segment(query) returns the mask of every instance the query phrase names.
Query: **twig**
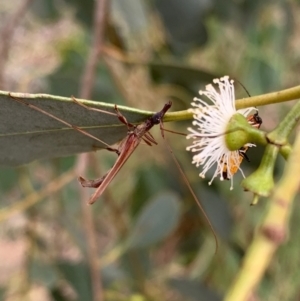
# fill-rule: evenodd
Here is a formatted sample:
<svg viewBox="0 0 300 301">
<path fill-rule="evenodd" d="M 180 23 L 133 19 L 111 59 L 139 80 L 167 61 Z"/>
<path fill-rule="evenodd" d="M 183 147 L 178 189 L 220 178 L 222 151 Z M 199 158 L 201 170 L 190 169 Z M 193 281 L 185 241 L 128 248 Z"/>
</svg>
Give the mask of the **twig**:
<svg viewBox="0 0 300 301">
<path fill-rule="evenodd" d="M 89 267 L 91 278 L 93 294 L 93 300 L 98 301 L 104 300 L 104 295 L 103 291 L 101 275 L 99 270 L 100 266 L 99 266 L 97 241 L 98 241 L 95 229 L 92 211 L 92 207 L 87 205 L 86 201 L 89 197 L 88 190 L 84 189 L 80 186 L 79 192 L 81 200 L 83 220 L 84 229 L 85 233 L 87 249 L 87 254 Z M 78 156 L 77 163 L 75 170 L 76 174 L 82 174 L 86 168 L 89 157 L 89 154 L 82 154 Z"/>
<path fill-rule="evenodd" d="M 94 37 L 89 56 L 82 79 L 81 86 L 80 97 L 85 99 L 90 97 L 94 84 L 97 65 L 98 59 L 99 51 L 102 47 L 103 38 L 104 26 L 106 7 L 106 0 L 96 0 L 96 7 L 94 19 Z"/>
<path fill-rule="evenodd" d="M 87 247 L 89 267 L 92 281 L 93 299 L 95 301 L 104 301 L 104 295 L 99 267 L 97 244 L 97 238 L 91 208 L 87 206 L 86 201 L 88 198 L 87 193 L 85 189 L 80 189 L 80 192 L 82 200 L 82 211 L 87 241 Z M 93 43 L 92 43 L 89 56 L 82 79 L 81 86 L 80 97 L 86 99 L 90 97 L 94 84 L 99 52 L 102 42 L 104 29 L 106 6 L 106 0 L 97 0 L 95 4 L 96 5 L 94 19 L 94 28 Z M 78 155 L 76 172 L 79 174 L 83 174 L 88 158 L 87 154 Z"/>
</svg>

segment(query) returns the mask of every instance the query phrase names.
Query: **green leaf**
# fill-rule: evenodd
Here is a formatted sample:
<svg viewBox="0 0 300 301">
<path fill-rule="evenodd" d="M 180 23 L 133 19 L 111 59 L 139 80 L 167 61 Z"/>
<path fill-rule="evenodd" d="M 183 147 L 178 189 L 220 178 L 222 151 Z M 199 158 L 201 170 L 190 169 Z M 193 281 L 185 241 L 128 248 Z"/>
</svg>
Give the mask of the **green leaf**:
<svg viewBox="0 0 300 301">
<path fill-rule="evenodd" d="M 79 153 L 95 151 L 106 146 L 101 143 L 87 136 L 40 112 L 17 101 L 9 96 L 9 92 L 0 91 L 0 99 L 1 103 L 0 116 L 0 165 L 13 166 L 24 164 L 37 159 L 59 157 Z M 77 104 L 70 98 L 61 97 L 44 94 L 35 94 L 11 93 L 11 95 L 27 102 L 73 125 L 76 125 L 110 145 L 119 141 L 127 135 L 127 128 L 118 119 L 115 115 L 110 115 L 106 113 L 107 112 L 115 113 L 113 104 L 83 100 L 81 102 L 89 106 L 104 110 L 105 112 L 97 112 L 89 110 Z M 154 113 L 147 111 L 143 111 L 121 106 L 117 107 L 130 123 L 140 123 Z"/>
<path fill-rule="evenodd" d="M 64 277 L 72 286 L 78 295 L 78 300 L 92 300 L 92 292 L 90 275 L 88 266 L 85 262 L 77 263 L 70 262 L 66 261 L 62 261 L 58 263 L 58 267 L 60 271 Z"/>
<path fill-rule="evenodd" d="M 135 249 L 148 247 L 153 244 L 157 243 L 163 239 L 171 233 L 176 227 L 179 221 L 180 217 L 180 205 L 178 197 L 175 193 L 166 192 L 161 194 L 160 194 L 150 201 L 148 205 L 145 206 L 139 215 L 135 224 L 128 241 L 128 249 Z"/>
<path fill-rule="evenodd" d="M 58 280 L 59 279 L 57 271 L 50 264 L 42 262 L 38 260 L 33 260 L 30 267 L 30 272 L 32 279 L 48 287 L 53 287 Z"/>
<path fill-rule="evenodd" d="M 168 33 L 167 37 L 167 41 L 174 53 L 182 57 L 185 52 L 192 51 L 195 46 L 202 46 L 208 42 L 206 15 L 211 11 L 211 4 L 207 1 L 203 1 L 187 0 L 183 1 L 171 0 L 154 0 L 158 12 L 165 27 L 166 32 Z M 178 20 L 180 20 L 180 28 L 178 28 Z"/>
</svg>

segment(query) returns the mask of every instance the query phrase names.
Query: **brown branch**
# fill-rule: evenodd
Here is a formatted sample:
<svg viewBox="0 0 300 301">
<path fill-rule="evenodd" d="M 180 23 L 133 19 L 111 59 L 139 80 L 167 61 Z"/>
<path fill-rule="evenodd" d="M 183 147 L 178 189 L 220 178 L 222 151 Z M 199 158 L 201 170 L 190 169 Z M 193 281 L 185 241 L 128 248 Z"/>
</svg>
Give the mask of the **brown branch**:
<svg viewBox="0 0 300 301">
<path fill-rule="evenodd" d="M 86 200 L 88 199 L 87 190 L 80 188 L 80 192 L 82 201 L 82 212 L 87 242 L 87 247 L 89 268 L 91 276 L 93 295 L 93 301 L 104 301 L 104 294 L 103 290 L 98 257 L 97 237 L 91 207 L 87 205 Z M 93 89 L 98 61 L 99 50 L 102 44 L 105 21 L 106 4 L 106 0 L 97 0 L 96 3 L 94 19 L 94 28 L 93 41 L 91 46 L 90 53 L 85 68 L 81 83 L 80 92 L 80 97 L 86 99 L 90 97 Z M 77 174 L 83 174 L 88 158 L 88 154 L 82 154 L 78 156 L 77 163 L 77 169 L 76 167 Z"/>
<path fill-rule="evenodd" d="M 96 233 L 92 210 L 94 209 L 86 204 L 89 197 L 89 190 L 84 189 L 80 186 L 79 192 L 81 200 L 82 210 L 82 214 L 84 230 L 86 239 L 87 253 L 88 262 L 91 279 L 93 295 L 93 301 L 104 301 L 104 294 L 103 290 L 98 257 L 99 252 L 98 250 L 97 243 L 98 239 Z M 89 154 L 82 154 L 78 156 L 77 163 L 75 169 L 76 174 L 83 174 L 89 160 Z"/>
<path fill-rule="evenodd" d="M 104 26 L 106 7 L 106 0 L 96 0 L 96 7 L 94 19 L 94 36 L 88 60 L 86 66 L 85 71 L 82 78 L 80 96 L 82 98 L 89 98 L 91 94 L 95 79 L 96 70 L 97 66 L 99 51 L 102 47 L 101 46 L 103 38 Z"/>
<path fill-rule="evenodd" d="M 18 24 L 22 19 L 33 0 L 24 0 L 21 4 L 12 15 L 9 19 L 7 23 L 3 28 L 0 33 L 0 42 L 1 40 L 0 47 L 0 87 L 1 89 L 5 89 L 5 85 L 4 72 L 6 63 L 8 59 L 8 56 L 10 47 L 14 32 L 17 28 Z"/>
</svg>

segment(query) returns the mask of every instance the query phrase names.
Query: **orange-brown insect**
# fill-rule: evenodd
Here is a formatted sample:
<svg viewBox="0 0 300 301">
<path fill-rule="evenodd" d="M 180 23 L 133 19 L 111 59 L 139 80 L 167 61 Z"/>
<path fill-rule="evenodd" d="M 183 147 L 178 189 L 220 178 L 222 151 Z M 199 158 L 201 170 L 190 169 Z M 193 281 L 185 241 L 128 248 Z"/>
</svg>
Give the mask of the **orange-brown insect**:
<svg viewBox="0 0 300 301">
<path fill-rule="evenodd" d="M 128 122 L 124 116 L 119 112 L 116 106 L 115 107 L 116 112 L 118 117 L 121 122 L 125 124 L 128 128 L 128 133 L 126 138 L 120 144 L 118 149 L 119 155 L 114 165 L 105 175 L 98 179 L 92 180 L 86 180 L 82 177 L 78 177 L 80 182 L 83 187 L 90 187 L 97 188 L 96 190 L 89 200 L 89 204 L 93 204 L 99 196 L 100 197 L 110 183 L 128 159 L 140 143 L 143 140 L 147 145 L 157 144 L 157 143 L 149 131 L 153 126 L 158 124 L 162 124 L 162 120 L 165 114 L 170 108 L 173 103 L 169 102 L 164 105 L 163 109 L 150 117 L 143 123 L 139 125 L 134 125 Z"/>
<path fill-rule="evenodd" d="M 105 145 L 105 148 L 110 151 L 117 153 L 118 157 L 112 168 L 103 176 L 97 179 L 91 180 L 87 180 L 79 176 L 79 181 L 83 187 L 89 187 L 96 188 L 96 190 L 89 200 L 89 204 L 93 204 L 102 194 L 137 147 L 142 140 L 149 145 L 157 144 L 154 138 L 149 131 L 155 125 L 160 124 L 161 133 L 164 138 L 164 131 L 173 132 L 163 128 L 163 118 L 165 114 L 170 108 L 172 104 L 171 102 L 166 103 L 162 109 L 162 110 L 154 114 L 144 122 L 138 125 L 134 125 L 128 122 L 125 117 L 121 114 L 116 105 L 115 107 L 116 115 L 120 121 L 126 125 L 128 129 L 127 135 L 121 142 L 118 148 L 113 148 L 98 138 L 88 133 L 79 127 L 69 123 L 21 99 L 10 95 L 10 97 L 16 101 L 44 114 L 91 138 L 95 139 Z M 197 198 L 180 166 L 169 145 L 167 143 L 167 146 L 171 154 L 173 159 L 179 170 L 184 181 L 187 186 L 200 210 L 201 210 L 207 222 L 213 233 L 216 244 L 216 252 L 218 248 L 218 242 L 216 234 L 212 225 L 200 202 Z M 90 110 L 105 112 L 105 111 L 96 108 L 88 107 L 77 101 L 73 96 L 72 98 L 74 102 Z"/>
<path fill-rule="evenodd" d="M 118 157 L 114 165 L 105 175 L 98 179 L 92 180 L 86 180 L 79 176 L 79 181 L 83 187 L 90 187 L 97 188 L 95 192 L 89 200 L 89 204 L 93 204 L 102 194 L 113 179 L 128 159 L 140 143 L 143 140 L 147 145 L 157 144 L 157 143 L 149 131 L 155 125 L 160 124 L 162 129 L 162 120 L 165 114 L 172 106 L 172 101 L 165 104 L 162 110 L 154 114 L 144 122 L 138 125 L 134 125 L 128 122 L 124 116 L 119 111 L 116 105 L 115 106 L 116 115 L 120 121 L 126 125 L 128 129 L 127 135 L 121 142 L 118 148 L 113 148 L 105 142 L 83 130 L 79 127 L 71 124 L 49 113 L 44 110 L 29 103 L 22 99 L 9 95 L 12 99 L 52 118 L 83 134 L 104 144 L 107 150 L 117 153 Z M 79 105 L 91 110 L 105 112 L 105 111 L 95 108 L 88 107 L 82 104 L 72 97 L 73 101 Z"/>
<path fill-rule="evenodd" d="M 250 146 L 245 145 L 238 150 L 239 154 L 238 160 L 232 156 L 230 159 L 229 165 L 231 166 L 230 171 L 231 175 L 235 174 L 238 170 L 244 158 L 245 159 L 249 162 L 251 162 L 246 153 L 248 151 L 249 147 Z M 262 123 L 262 119 L 258 114 L 258 110 L 256 113 L 252 115 L 247 118 L 249 124 L 258 129 L 259 129 Z M 224 166 L 223 168 L 222 175 L 224 179 L 229 180 L 228 175 L 227 167 L 227 163 L 225 162 L 224 161 Z"/>
</svg>

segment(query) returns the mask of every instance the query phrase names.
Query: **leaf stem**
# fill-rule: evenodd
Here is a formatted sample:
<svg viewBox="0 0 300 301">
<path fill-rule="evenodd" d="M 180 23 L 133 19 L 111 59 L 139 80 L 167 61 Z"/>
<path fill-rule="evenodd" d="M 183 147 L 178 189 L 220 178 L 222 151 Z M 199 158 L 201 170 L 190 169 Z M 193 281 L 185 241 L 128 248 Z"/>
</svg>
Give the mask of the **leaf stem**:
<svg viewBox="0 0 300 301">
<path fill-rule="evenodd" d="M 275 129 L 267 135 L 268 140 L 274 143 L 281 145 L 286 145 L 288 136 L 292 130 L 296 125 L 300 119 L 300 102 L 297 102 L 294 106 L 289 112 Z"/>
<path fill-rule="evenodd" d="M 273 104 L 293 100 L 300 98 L 300 85 L 295 87 L 283 90 L 246 98 L 236 100 L 236 109 L 240 109 L 250 107 L 263 106 L 261 105 Z M 187 110 L 182 111 L 167 113 L 164 118 L 164 122 L 176 121 L 189 120 L 193 119 L 193 113 Z"/>
<path fill-rule="evenodd" d="M 278 103 L 293 100 L 300 98 L 300 85 L 295 87 L 279 91 L 269 93 L 242 99 L 236 100 L 236 108 L 239 109 L 245 108 L 253 106 L 259 106 Z"/>
</svg>

